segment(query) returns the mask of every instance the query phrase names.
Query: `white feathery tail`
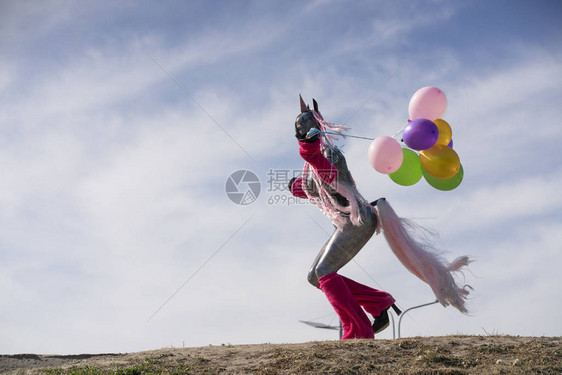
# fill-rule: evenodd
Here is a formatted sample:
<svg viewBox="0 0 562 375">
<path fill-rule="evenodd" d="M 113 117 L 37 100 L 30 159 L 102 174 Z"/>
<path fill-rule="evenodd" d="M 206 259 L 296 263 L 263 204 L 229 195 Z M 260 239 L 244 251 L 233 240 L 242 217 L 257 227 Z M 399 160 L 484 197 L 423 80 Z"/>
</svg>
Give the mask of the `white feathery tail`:
<svg viewBox="0 0 562 375">
<path fill-rule="evenodd" d="M 429 239 L 415 236 L 416 232 L 423 228 L 410 220 L 398 217 L 388 202 L 384 199 L 379 199 L 376 206 L 384 235 L 392 250 L 397 257 L 408 270 L 430 286 L 438 301 L 444 306 L 452 305 L 464 314 L 468 313 L 465 303 L 471 287 L 467 285 L 461 286 L 455 281 L 454 274 L 460 271 L 472 261 L 468 256 L 461 256 L 449 263 L 443 256 L 441 251 L 434 247 Z"/>
</svg>

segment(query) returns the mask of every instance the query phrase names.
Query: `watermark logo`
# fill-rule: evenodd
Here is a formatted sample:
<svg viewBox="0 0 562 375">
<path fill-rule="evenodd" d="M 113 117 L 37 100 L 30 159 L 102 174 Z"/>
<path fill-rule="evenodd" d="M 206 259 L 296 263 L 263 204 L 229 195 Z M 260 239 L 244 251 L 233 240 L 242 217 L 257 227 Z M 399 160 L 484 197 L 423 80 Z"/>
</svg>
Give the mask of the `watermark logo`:
<svg viewBox="0 0 562 375">
<path fill-rule="evenodd" d="M 307 202 L 305 200 L 292 196 L 289 186 L 289 182 L 294 178 L 302 177 L 302 170 L 280 169 L 270 169 L 267 174 L 267 179 L 269 196 L 267 200 L 268 204 L 273 205 L 286 205 L 301 204 Z"/>
<path fill-rule="evenodd" d="M 310 203 L 307 198 L 301 198 L 294 196 L 289 184 L 297 183 L 296 191 L 303 191 L 303 173 L 302 169 L 270 169 L 267 173 L 266 183 L 263 187 L 268 194 L 267 201 L 268 205 L 300 205 Z M 262 185 L 260 180 L 256 174 L 249 170 L 244 169 L 232 173 L 228 178 L 225 185 L 225 190 L 228 197 L 232 202 L 238 205 L 249 205 L 256 201 L 261 193 Z M 322 180 L 326 176 L 331 177 L 335 172 L 332 168 L 327 170 L 318 170 L 317 172 Z M 335 180 L 330 186 L 335 189 Z M 312 192 L 313 196 L 316 193 Z"/>
<path fill-rule="evenodd" d="M 258 177 L 251 170 L 239 170 L 232 173 L 227 179 L 225 186 L 225 190 L 228 197 L 233 203 L 240 205 L 249 205 L 256 201 L 260 194 L 261 190 L 261 183 Z"/>
</svg>

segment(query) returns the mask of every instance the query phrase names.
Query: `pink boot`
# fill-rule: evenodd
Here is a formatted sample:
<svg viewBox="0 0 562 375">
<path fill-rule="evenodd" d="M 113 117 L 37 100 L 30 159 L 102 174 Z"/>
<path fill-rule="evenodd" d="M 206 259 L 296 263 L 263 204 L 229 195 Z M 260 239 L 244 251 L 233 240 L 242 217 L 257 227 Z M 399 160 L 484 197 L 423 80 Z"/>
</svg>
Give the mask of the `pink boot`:
<svg viewBox="0 0 562 375">
<path fill-rule="evenodd" d="M 374 338 L 373 331 L 367 316 L 350 291 L 343 277 L 336 273 L 332 273 L 319 278 L 319 287 L 324 293 L 338 315 L 342 322 L 343 332 L 342 340 L 346 339 L 363 338 Z"/>
<path fill-rule="evenodd" d="M 374 317 L 379 316 L 383 310 L 388 309 L 396 300 L 388 293 L 381 291 L 375 289 L 359 283 L 343 276 L 341 277 L 345 282 L 352 295 L 363 308 Z"/>
</svg>

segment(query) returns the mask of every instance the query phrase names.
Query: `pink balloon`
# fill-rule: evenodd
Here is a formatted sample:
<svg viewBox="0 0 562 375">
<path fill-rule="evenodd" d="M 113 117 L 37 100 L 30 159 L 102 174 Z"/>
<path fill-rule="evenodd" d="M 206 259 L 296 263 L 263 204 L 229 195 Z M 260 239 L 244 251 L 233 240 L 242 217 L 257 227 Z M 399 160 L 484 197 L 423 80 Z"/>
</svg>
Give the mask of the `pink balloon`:
<svg viewBox="0 0 562 375">
<path fill-rule="evenodd" d="M 381 136 L 372 141 L 368 150 L 368 159 L 372 167 L 377 171 L 384 174 L 389 174 L 394 172 L 400 168 L 403 160 L 403 152 L 399 143 L 393 138 L 386 136 Z"/>
<path fill-rule="evenodd" d="M 409 103 L 409 115 L 411 120 L 422 118 L 428 119 L 432 121 L 442 117 L 446 110 L 447 106 L 447 100 L 445 94 L 438 88 L 432 86 L 428 86 L 420 89 L 414 93 Z"/>
</svg>

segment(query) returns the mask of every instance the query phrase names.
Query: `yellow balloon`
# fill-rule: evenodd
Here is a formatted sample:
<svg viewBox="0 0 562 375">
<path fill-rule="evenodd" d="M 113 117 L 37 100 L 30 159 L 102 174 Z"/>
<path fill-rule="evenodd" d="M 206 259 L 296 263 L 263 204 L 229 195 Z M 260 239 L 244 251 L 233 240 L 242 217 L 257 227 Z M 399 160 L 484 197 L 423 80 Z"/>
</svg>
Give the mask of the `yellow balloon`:
<svg viewBox="0 0 562 375">
<path fill-rule="evenodd" d="M 454 176 L 458 173 L 460 166 L 460 159 L 456 152 L 451 148 L 445 145 L 437 144 L 436 145 L 428 149 L 419 152 L 421 164 L 425 171 L 435 178 L 448 179 Z"/>
<path fill-rule="evenodd" d="M 437 119 L 433 122 L 437 125 L 439 133 L 438 138 L 436 142 L 436 144 L 446 145 L 447 146 L 448 145 L 452 138 L 452 130 L 450 126 L 447 122 L 442 119 Z"/>
</svg>

